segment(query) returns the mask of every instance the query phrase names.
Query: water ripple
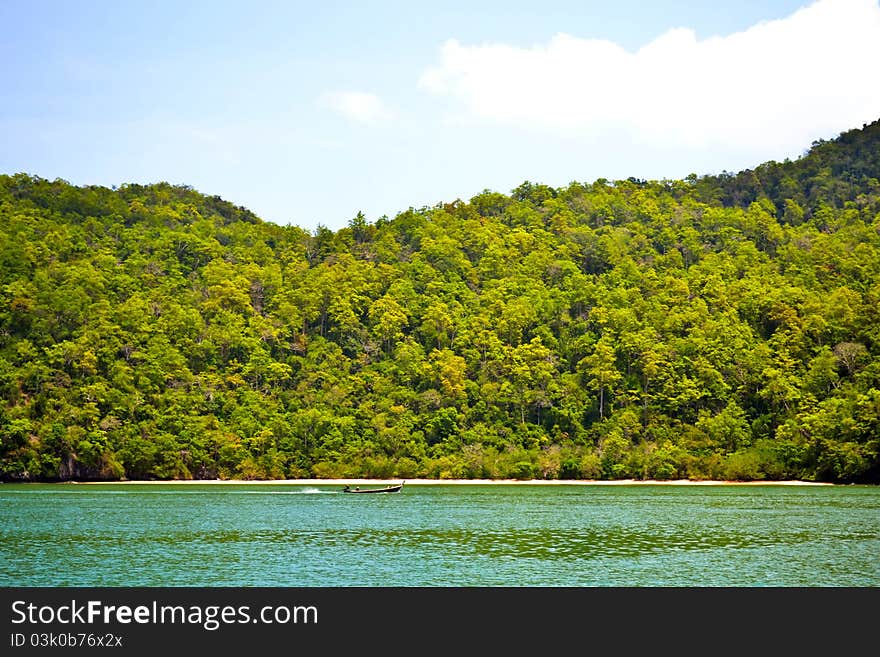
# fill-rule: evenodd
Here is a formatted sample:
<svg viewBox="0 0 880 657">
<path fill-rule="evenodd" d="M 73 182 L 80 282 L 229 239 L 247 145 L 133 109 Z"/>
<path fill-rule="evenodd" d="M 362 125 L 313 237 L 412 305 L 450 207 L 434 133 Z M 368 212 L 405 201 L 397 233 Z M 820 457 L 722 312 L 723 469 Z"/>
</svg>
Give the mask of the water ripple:
<svg viewBox="0 0 880 657">
<path fill-rule="evenodd" d="M 207 585 L 240 586 L 265 585 L 616 585 L 688 585 L 879 586 L 880 578 L 880 489 L 863 487 L 801 490 L 728 488 L 696 489 L 619 488 L 588 491 L 574 487 L 418 487 L 396 496 L 346 496 L 318 488 L 223 488 L 208 490 L 126 492 L 120 496 L 112 487 L 89 493 L 53 495 L 55 488 L 3 488 L 0 509 L 0 585 Z"/>
</svg>

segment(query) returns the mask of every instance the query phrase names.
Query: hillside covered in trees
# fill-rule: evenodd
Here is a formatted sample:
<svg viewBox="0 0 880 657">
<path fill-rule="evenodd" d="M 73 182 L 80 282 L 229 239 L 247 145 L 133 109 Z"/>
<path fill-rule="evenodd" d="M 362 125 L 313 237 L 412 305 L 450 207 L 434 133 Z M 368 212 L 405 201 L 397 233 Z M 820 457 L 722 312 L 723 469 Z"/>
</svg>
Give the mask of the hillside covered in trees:
<svg viewBox="0 0 880 657">
<path fill-rule="evenodd" d="M 745 172 L 672 181 L 604 180 L 557 189 L 527 182 L 507 195 L 495 192 L 369 222 L 360 214 L 337 232 L 271 224 L 228 202 L 170 184 L 80 187 L 23 174 L 0 177 L 0 480 L 333 477 L 802 479 L 841 482 L 880 482 L 880 121 L 814 145 L 797 161 L 771 162 Z"/>
</svg>

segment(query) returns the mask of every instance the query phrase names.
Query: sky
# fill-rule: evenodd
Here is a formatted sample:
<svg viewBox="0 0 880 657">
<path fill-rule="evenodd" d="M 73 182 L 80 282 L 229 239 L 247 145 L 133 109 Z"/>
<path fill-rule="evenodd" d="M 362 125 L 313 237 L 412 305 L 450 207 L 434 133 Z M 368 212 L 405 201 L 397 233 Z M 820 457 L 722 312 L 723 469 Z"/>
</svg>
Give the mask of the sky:
<svg viewBox="0 0 880 657">
<path fill-rule="evenodd" d="M 672 179 L 751 168 L 764 161 L 800 157 L 811 144 L 880 118 L 880 5 L 877 0 L 600 1 L 572 0 L 305 2 L 158 0 L 152 2 L 0 0 L 0 173 L 23 173 L 85 185 L 166 182 L 188 185 L 250 209 L 265 220 L 314 230 L 318 225 L 340 229 L 360 211 L 370 220 L 457 199 L 467 200 L 485 189 L 507 193 L 525 181 L 558 187 L 603 178 Z"/>
</svg>

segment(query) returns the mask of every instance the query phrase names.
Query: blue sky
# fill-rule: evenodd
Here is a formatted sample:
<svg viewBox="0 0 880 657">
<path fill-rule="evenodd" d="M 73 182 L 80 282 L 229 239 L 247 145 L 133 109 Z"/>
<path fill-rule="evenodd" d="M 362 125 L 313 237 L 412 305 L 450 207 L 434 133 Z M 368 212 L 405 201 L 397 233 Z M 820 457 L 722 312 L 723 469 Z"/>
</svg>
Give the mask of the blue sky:
<svg viewBox="0 0 880 657">
<path fill-rule="evenodd" d="M 339 229 L 361 210 L 371 220 L 412 208 L 471 197 L 486 188 L 506 193 L 526 180 L 557 186 L 600 178 L 672 178 L 746 168 L 767 160 L 799 156 L 810 143 L 880 117 L 880 87 L 875 81 L 880 59 L 880 9 L 876 0 L 693 2 L 569 1 L 441 2 L 59 2 L 4 0 L 0 5 L 0 53 L 5 71 L 0 97 L 0 172 L 63 178 L 77 185 L 170 181 L 247 206 L 266 220 L 313 229 L 319 224 Z"/>
</svg>

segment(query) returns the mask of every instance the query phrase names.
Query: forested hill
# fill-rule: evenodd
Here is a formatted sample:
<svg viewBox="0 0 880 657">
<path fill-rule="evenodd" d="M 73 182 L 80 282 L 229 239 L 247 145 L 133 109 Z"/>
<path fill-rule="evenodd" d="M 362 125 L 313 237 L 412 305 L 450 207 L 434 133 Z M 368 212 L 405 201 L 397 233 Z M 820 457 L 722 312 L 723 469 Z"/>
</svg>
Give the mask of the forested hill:
<svg viewBox="0 0 880 657">
<path fill-rule="evenodd" d="M 765 164 L 741 173 L 673 181 L 600 181 L 557 189 L 527 182 L 508 195 L 493 192 L 369 222 L 361 214 L 340 231 L 309 231 L 263 222 L 245 209 L 181 186 L 77 187 L 22 174 L 0 177 L 0 474 L 4 480 L 333 477 L 693 478 L 880 482 L 880 121 L 814 146 L 798 161 Z"/>
</svg>

